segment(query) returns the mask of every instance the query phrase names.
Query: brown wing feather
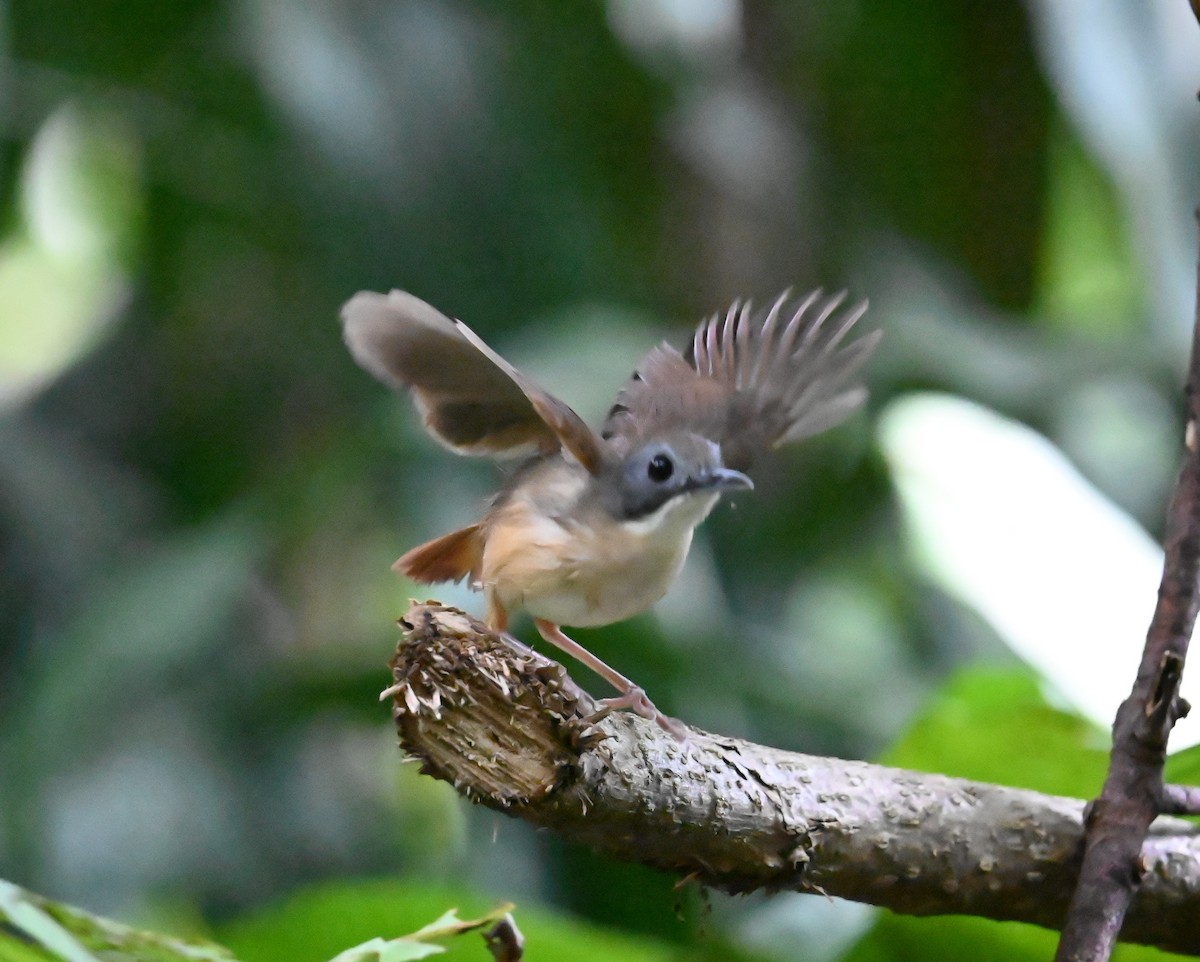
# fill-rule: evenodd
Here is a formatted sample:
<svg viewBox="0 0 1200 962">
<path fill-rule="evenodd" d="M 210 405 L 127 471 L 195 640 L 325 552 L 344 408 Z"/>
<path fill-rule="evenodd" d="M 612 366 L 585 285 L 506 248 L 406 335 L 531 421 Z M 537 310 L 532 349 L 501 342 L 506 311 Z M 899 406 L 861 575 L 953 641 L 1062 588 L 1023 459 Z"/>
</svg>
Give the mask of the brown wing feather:
<svg viewBox="0 0 1200 962">
<path fill-rule="evenodd" d="M 665 343 L 646 356 L 618 395 L 602 432 L 621 448 L 659 432 L 689 430 L 720 441 L 726 465 L 743 471 L 764 451 L 822 432 L 843 420 L 864 402 L 867 392 L 855 379 L 877 345 L 882 332 L 876 331 L 843 346 L 846 336 L 866 311 L 866 301 L 842 311 L 843 293 L 826 298 L 817 290 L 789 309 L 787 291 L 765 312 L 754 314 L 749 303 L 734 303 L 724 317 L 714 316 L 698 327 L 691 346 L 691 363 Z"/>
<path fill-rule="evenodd" d="M 345 340 L 354 358 L 366 369 L 392 387 L 410 388 L 429 432 L 439 441 L 458 453 L 507 457 L 529 453 L 533 450 L 552 451 L 564 446 L 592 472 L 599 470 L 601 443 L 572 409 L 545 391 L 499 356 L 465 325 L 450 319 L 427 303 L 406 292 L 395 290 L 386 295 L 372 292 L 357 293 L 342 309 Z"/>
<path fill-rule="evenodd" d="M 455 321 L 460 333 L 484 356 L 509 377 L 522 392 L 537 415 L 566 449 L 593 475 L 600 471 L 604 458 L 604 450 L 600 439 L 575 411 L 556 397 L 542 389 L 493 350 L 461 321 Z"/>
</svg>

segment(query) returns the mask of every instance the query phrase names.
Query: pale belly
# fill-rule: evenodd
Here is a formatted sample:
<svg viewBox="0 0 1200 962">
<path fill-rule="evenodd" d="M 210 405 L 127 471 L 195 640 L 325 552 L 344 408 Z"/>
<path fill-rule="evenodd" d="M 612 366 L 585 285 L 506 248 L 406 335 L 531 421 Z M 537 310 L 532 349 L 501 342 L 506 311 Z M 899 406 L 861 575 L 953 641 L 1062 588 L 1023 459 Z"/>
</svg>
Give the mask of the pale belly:
<svg viewBox="0 0 1200 962">
<path fill-rule="evenodd" d="M 510 612 L 521 610 L 557 624 L 583 627 L 600 626 L 627 619 L 648 609 L 666 593 L 681 569 L 691 543 L 694 524 L 707 513 L 707 506 L 699 505 L 684 518 L 664 519 L 659 524 L 609 526 L 602 538 L 585 526 L 567 528 L 545 517 L 534 520 L 528 512 L 516 512 L 489 532 L 480 572 L 483 585 Z"/>
<path fill-rule="evenodd" d="M 582 562 L 572 566 L 568 572 L 549 573 L 528 589 L 509 593 L 519 595 L 520 601 L 513 607 L 522 608 L 534 616 L 564 625 L 584 627 L 600 626 L 628 619 L 648 609 L 665 595 L 678 574 L 686 555 L 686 547 L 672 557 L 632 556 L 622 563 L 609 559 L 599 563 Z"/>
</svg>

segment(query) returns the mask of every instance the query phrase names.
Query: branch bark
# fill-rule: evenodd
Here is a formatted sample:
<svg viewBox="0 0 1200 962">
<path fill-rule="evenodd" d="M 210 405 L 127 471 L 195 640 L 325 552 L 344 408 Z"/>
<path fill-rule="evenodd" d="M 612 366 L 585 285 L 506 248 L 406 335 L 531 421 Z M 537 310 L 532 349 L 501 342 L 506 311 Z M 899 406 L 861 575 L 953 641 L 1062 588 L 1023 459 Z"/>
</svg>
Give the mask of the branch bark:
<svg viewBox="0 0 1200 962">
<path fill-rule="evenodd" d="M 914 914 L 968 914 L 1061 927 L 1078 871 L 1084 805 L 1081 801 L 937 775 L 785 752 L 692 729 L 682 744 L 644 720 L 623 712 L 589 724 L 595 704 L 557 664 L 522 646 L 512 644 L 457 610 L 430 603 L 414 604 L 401 623 L 406 630 L 394 662 L 393 710 L 403 750 L 422 761 L 423 771 L 447 781 L 473 800 L 620 858 L 678 873 L 686 879 L 734 893 L 760 889 L 826 893 Z M 1147 871 L 1120 936 L 1178 952 L 1200 953 L 1200 834 L 1185 821 L 1159 819 L 1142 851 Z"/>
<path fill-rule="evenodd" d="M 1113 726 L 1113 742 L 1108 773 L 1101 794 L 1090 809 L 1080 875 L 1056 954 L 1056 962 L 1100 962 L 1110 956 L 1130 906 L 1147 870 L 1143 842 L 1152 820 L 1161 812 L 1186 810 L 1195 793 L 1164 787 L 1163 773 L 1168 737 L 1175 722 L 1190 710 L 1178 693 L 1186 655 L 1200 603 L 1200 418 L 1200 270 L 1198 266 L 1196 314 L 1191 357 L 1185 392 L 1187 411 L 1184 455 L 1166 520 L 1164 570 L 1156 606 L 1131 694 L 1119 707 Z"/>
</svg>

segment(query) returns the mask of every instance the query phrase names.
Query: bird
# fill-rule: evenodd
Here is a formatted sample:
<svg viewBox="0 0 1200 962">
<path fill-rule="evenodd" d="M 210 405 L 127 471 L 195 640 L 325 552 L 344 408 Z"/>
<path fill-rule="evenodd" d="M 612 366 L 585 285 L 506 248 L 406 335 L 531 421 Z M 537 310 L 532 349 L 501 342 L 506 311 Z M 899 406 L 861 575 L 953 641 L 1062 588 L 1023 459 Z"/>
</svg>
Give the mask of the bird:
<svg viewBox="0 0 1200 962">
<path fill-rule="evenodd" d="M 407 291 L 360 291 L 341 308 L 344 341 L 357 363 L 392 388 L 410 393 L 429 435 L 456 454 L 521 459 L 478 521 L 406 551 L 392 568 L 425 585 L 466 580 L 485 595 L 487 627 L 506 634 L 512 613 L 527 611 L 541 637 L 595 672 L 617 690 L 618 696 L 599 700 L 595 720 L 619 708 L 632 710 L 682 740 L 686 730 L 680 722 L 660 712 L 641 687 L 568 636 L 561 627 L 595 627 L 622 621 L 647 610 L 665 594 L 684 565 L 695 531 L 725 493 L 754 488 L 748 472 L 759 458 L 780 446 L 805 439 L 837 425 L 863 405 L 867 393 L 858 376 L 879 342 L 882 330 L 847 339 L 867 308 L 866 300 L 847 306 L 845 291 L 827 297 L 820 289 L 794 300 L 787 290 L 761 312 L 741 300 L 699 324 L 686 355 L 664 342 L 640 359 L 597 432 L 573 410 L 495 352 L 471 329 Z"/>
</svg>

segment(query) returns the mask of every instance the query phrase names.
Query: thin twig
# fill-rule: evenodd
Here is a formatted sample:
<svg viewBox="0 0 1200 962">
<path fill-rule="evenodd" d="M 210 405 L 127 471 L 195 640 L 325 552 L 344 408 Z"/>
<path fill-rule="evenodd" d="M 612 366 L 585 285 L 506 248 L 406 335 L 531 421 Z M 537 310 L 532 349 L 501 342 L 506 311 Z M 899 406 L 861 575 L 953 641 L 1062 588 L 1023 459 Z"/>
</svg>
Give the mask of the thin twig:
<svg viewBox="0 0 1200 962">
<path fill-rule="evenodd" d="M 1128 910 L 1147 872 L 1142 845 L 1151 822 L 1175 793 L 1164 788 L 1162 778 L 1168 736 L 1175 722 L 1186 714 L 1189 706 L 1178 695 L 1187 649 L 1200 604 L 1200 456 L 1197 439 L 1200 422 L 1200 268 L 1198 264 L 1196 313 L 1191 357 L 1185 392 L 1187 412 L 1184 454 L 1166 522 L 1164 570 L 1156 609 L 1149 629 L 1138 674 L 1129 697 L 1121 705 L 1115 718 L 1109 769 L 1101 795 L 1090 809 L 1080 875 L 1056 954 L 1056 962 L 1100 962 L 1110 956 Z"/>
</svg>

